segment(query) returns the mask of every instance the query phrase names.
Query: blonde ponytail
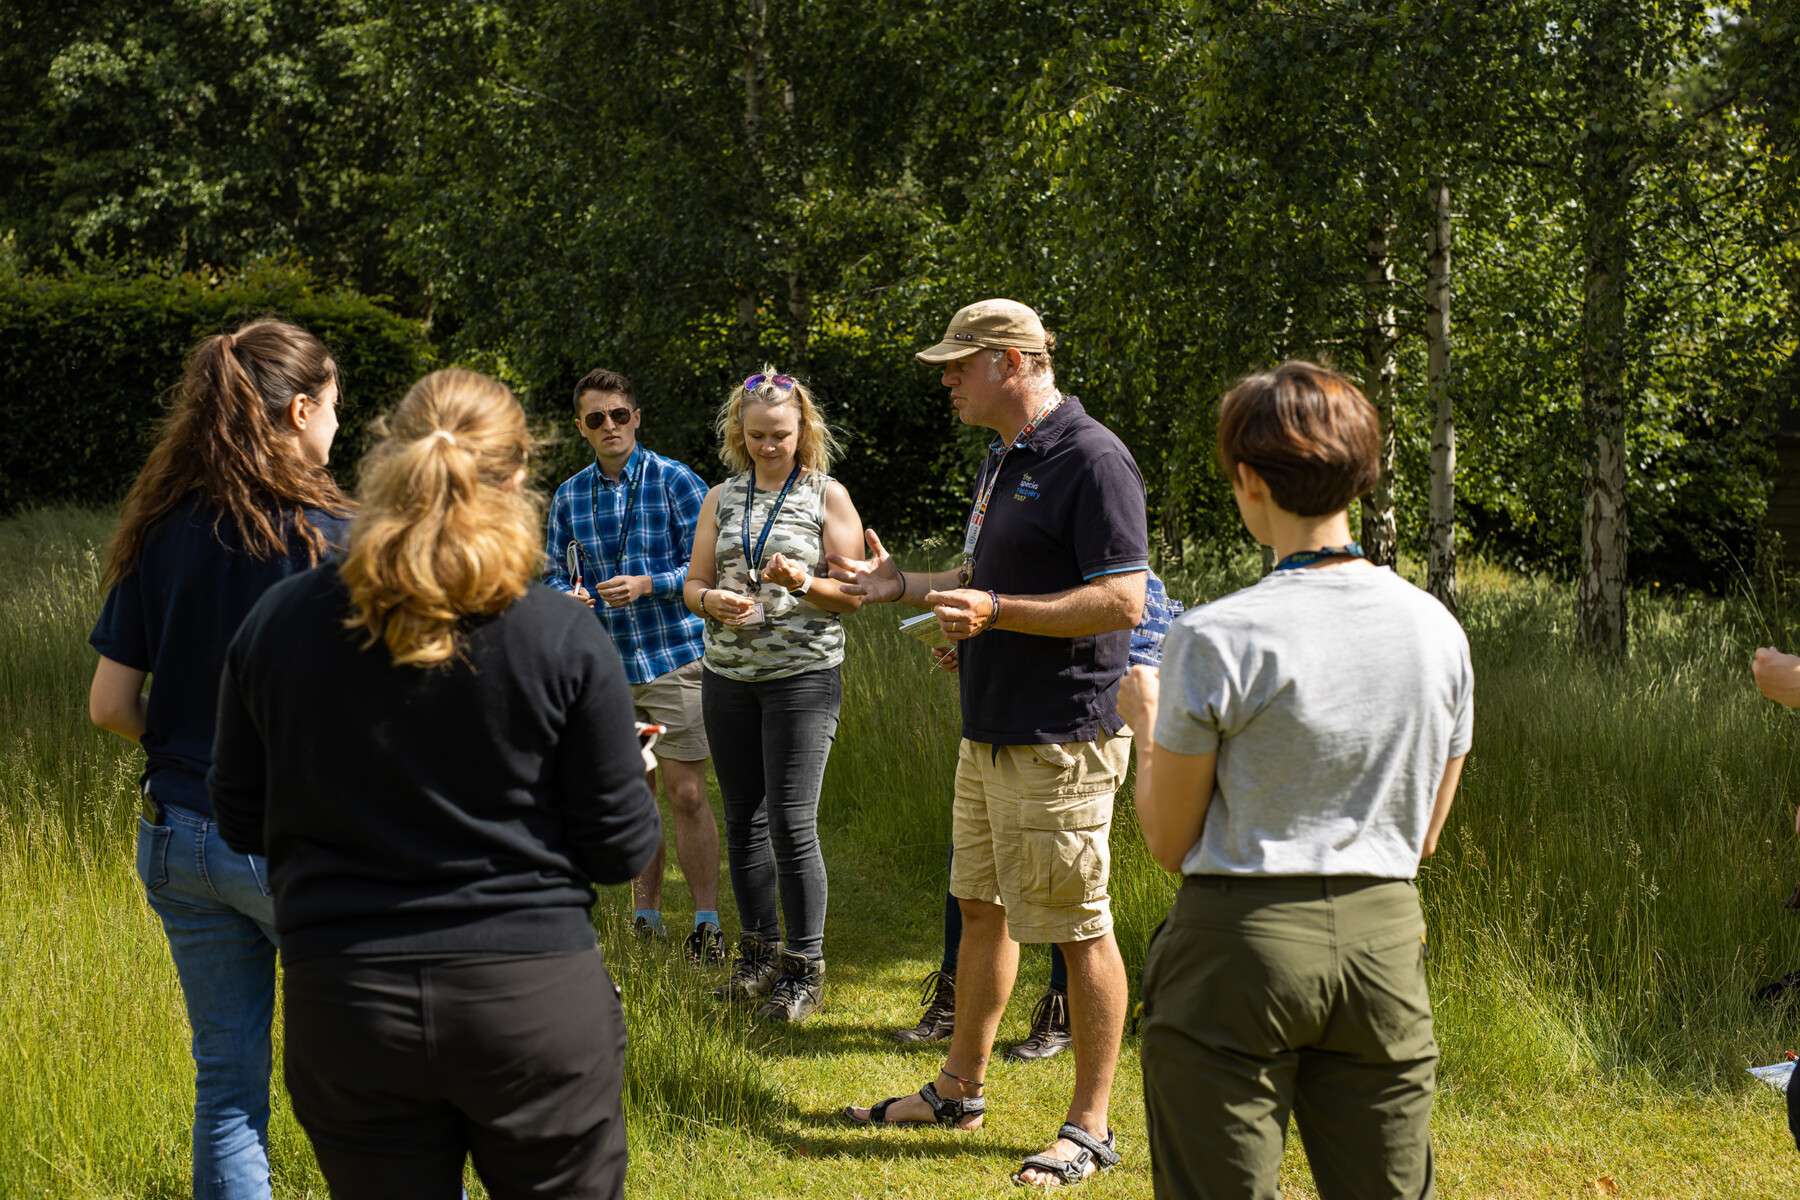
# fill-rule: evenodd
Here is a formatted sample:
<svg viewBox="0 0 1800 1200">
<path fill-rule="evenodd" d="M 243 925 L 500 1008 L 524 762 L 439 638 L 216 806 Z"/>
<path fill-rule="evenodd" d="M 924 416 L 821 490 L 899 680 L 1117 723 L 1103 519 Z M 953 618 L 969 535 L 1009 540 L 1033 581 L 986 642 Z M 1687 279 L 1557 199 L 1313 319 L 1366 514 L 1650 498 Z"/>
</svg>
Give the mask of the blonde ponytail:
<svg viewBox="0 0 1800 1200">
<path fill-rule="evenodd" d="M 358 512 L 352 524 L 348 554 L 340 567 L 353 607 L 345 626 L 366 631 L 366 646 L 383 640 L 396 664 L 431 667 L 456 654 L 458 626 L 467 617 L 498 614 L 521 597 L 543 570 L 538 499 L 522 486 L 531 441 L 523 411 L 506 386 L 473 371 L 446 368 L 417 381 L 390 416 L 376 426 L 383 439 L 366 455 L 359 469 Z"/>
</svg>

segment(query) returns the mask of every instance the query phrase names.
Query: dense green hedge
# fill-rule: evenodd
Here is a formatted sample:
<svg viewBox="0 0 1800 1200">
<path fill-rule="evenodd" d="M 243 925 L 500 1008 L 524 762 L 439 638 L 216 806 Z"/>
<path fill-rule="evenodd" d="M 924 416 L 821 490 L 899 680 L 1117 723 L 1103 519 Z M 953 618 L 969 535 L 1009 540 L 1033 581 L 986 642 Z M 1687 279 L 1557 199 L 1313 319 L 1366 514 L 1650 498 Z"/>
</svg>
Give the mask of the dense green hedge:
<svg viewBox="0 0 1800 1200">
<path fill-rule="evenodd" d="M 183 277 L 85 275 L 0 277 L 0 513 L 25 505 L 61 502 L 101 504 L 118 500 L 145 459 L 187 352 L 197 340 L 259 316 L 274 315 L 306 327 L 325 341 L 339 363 L 342 380 L 341 428 L 332 465 L 346 485 L 363 446 L 368 421 L 391 406 L 429 363 L 429 346 L 420 327 L 356 292 L 317 289 L 303 272 L 288 268 L 262 268 L 225 281 Z"/>
</svg>

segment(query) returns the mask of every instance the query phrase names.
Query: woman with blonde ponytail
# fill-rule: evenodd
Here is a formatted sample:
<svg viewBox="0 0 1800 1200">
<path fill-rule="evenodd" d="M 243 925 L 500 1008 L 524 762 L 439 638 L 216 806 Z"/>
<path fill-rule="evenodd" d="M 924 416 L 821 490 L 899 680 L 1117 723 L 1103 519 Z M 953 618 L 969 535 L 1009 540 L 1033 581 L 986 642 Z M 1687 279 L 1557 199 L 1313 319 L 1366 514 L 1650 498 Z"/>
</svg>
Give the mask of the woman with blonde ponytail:
<svg viewBox="0 0 1800 1200">
<path fill-rule="evenodd" d="M 260 858 L 232 852 L 220 838 L 207 789 L 220 670 L 227 644 L 244 616 L 271 585 L 316 563 L 344 534 L 348 503 L 324 468 L 337 427 L 338 374 L 333 358 L 317 337 L 288 323 L 265 319 L 203 340 L 192 350 L 155 447 L 128 492 L 106 560 L 107 599 L 90 641 L 100 655 L 90 692 L 90 717 L 100 727 L 142 744 L 145 754 L 136 862 L 149 902 L 165 928 L 191 1027 L 197 1081 L 192 1147 L 194 1197 L 269 1197 L 267 1154 L 275 946 L 267 867 Z"/>
<path fill-rule="evenodd" d="M 660 819 L 644 780 L 624 664 L 592 614 L 542 584 L 541 512 L 525 481 L 531 441 L 523 412 L 506 387 L 474 371 L 440 370 L 420 380 L 378 429 L 383 437 L 362 464 L 348 554 L 269 593 L 232 641 L 223 674 L 212 789 L 228 843 L 267 854 L 284 967 L 287 1088 L 335 1197 L 453 1197 L 468 1156 L 493 1195 L 621 1196 L 626 1163 L 621 1090 L 624 1018 L 588 919 L 596 884 L 624 883 L 642 870 L 661 841 Z"/>
</svg>

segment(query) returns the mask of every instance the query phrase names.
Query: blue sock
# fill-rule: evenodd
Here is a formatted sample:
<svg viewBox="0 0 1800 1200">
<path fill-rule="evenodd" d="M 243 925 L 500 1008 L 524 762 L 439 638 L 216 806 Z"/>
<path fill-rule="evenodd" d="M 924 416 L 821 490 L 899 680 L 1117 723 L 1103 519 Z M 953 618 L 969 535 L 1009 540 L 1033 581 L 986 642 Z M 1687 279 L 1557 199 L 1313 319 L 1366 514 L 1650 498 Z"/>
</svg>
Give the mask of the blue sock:
<svg viewBox="0 0 1800 1200">
<path fill-rule="evenodd" d="M 635 918 L 644 920 L 652 929 L 659 933 L 664 931 L 662 916 L 659 910 L 653 909 L 638 908 L 635 912 Z"/>
<path fill-rule="evenodd" d="M 694 923 L 695 928 L 699 928 L 703 924 L 711 923 L 715 928 L 720 928 L 721 924 L 719 916 L 716 910 L 700 910 L 695 912 Z"/>
</svg>

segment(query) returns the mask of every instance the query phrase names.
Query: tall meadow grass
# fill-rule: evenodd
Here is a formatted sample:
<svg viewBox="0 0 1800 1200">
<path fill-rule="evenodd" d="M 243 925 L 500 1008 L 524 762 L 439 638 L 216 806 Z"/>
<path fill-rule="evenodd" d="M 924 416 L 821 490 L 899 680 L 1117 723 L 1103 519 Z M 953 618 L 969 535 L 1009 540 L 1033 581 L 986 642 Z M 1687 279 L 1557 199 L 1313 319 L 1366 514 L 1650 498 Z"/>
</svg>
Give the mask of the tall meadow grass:
<svg viewBox="0 0 1800 1200">
<path fill-rule="evenodd" d="M 1565 1098 L 1609 1088 L 1664 1104 L 1746 1091 L 1745 1064 L 1770 1061 L 1799 1038 L 1800 1012 L 1755 1002 L 1755 986 L 1800 965 L 1800 919 L 1779 907 L 1797 877 L 1792 801 L 1795 718 L 1756 696 L 1746 669 L 1753 646 L 1800 632 L 1788 608 L 1764 599 L 1638 596 L 1629 665 L 1599 666 L 1575 652 L 1567 589 L 1475 564 L 1465 566 L 1463 613 L 1477 669 L 1476 744 L 1441 851 L 1422 871 L 1446 1105 L 1454 1124 L 1484 1110 L 1548 1112 Z M 84 708 L 106 515 L 56 509 L 0 521 L 0 992 L 0 1196 L 185 1196 L 192 1088 L 181 999 L 164 941 L 132 871 L 137 751 L 88 725 Z M 915 928 L 831 945 L 833 968 L 888 987 L 874 965 L 886 954 L 914 965 L 932 931 L 916 927 L 943 890 L 958 713 L 956 682 L 893 628 L 895 613 L 879 608 L 852 618 L 843 715 L 820 815 L 838 894 L 904 914 Z M 711 1005 L 706 980 L 628 936 L 629 896 L 615 888 L 596 911 L 602 942 L 625 995 L 630 1032 L 626 1096 L 634 1154 L 665 1155 L 794 1116 L 768 1067 L 769 1035 Z M 1120 942 L 1135 978 L 1149 934 L 1168 908 L 1175 882 L 1147 857 L 1124 796 L 1114 837 L 1114 899 Z M 323 1195 L 323 1185 L 278 1084 L 272 1160 L 282 1196 Z M 1254 581 L 1255 555 L 1220 552 L 1172 575 L 1171 592 L 1193 603 Z M 861 1046 L 862 1031 L 834 1017 L 830 1045 Z M 799 1029 L 775 1049 L 806 1054 L 808 1030 Z M 883 930 L 882 917 L 860 912 L 849 928 Z M 734 1170 L 758 1170 L 757 1149 L 741 1149 Z"/>
</svg>

